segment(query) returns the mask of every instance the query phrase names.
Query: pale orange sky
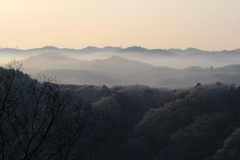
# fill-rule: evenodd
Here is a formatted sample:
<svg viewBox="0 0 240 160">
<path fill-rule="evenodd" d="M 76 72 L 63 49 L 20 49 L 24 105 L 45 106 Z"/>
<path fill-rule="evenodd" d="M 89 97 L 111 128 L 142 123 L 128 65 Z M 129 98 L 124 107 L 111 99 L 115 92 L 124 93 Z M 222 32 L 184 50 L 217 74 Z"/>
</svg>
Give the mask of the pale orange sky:
<svg viewBox="0 0 240 160">
<path fill-rule="evenodd" d="M 240 0 L 120 0 L 23 0 L 0 0 L 0 45 L 2 49 L 6 47 L 13 48 L 17 46 L 21 49 L 37 48 L 49 45 L 55 46 L 61 48 L 74 48 L 78 49 L 90 46 L 102 47 L 107 46 L 118 46 L 127 47 L 136 45 L 148 48 L 160 48 L 165 49 L 178 47 L 184 49 L 188 47 L 194 47 L 206 50 L 221 50 L 225 49 L 228 50 L 240 48 Z"/>
</svg>

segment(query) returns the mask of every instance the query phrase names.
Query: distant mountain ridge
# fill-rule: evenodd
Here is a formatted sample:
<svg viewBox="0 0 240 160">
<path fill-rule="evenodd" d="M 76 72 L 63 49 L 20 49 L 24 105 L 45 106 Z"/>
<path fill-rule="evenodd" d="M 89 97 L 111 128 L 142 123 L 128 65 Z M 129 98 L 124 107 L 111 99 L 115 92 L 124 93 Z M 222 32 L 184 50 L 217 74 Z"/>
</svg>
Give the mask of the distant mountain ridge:
<svg viewBox="0 0 240 160">
<path fill-rule="evenodd" d="M 238 48 L 234 50 L 230 50 L 214 51 L 207 51 L 195 48 L 188 48 L 184 50 L 178 48 L 162 49 L 149 49 L 139 46 L 133 46 L 125 48 L 108 46 L 101 48 L 100 48 L 93 46 L 89 46 L 85 48 L 80 49 L 64 48 L 60 48 L 53 46 L 45 46 L 41 48 L 36 48 L 24 50 L 23 49 L 11 48 L 0 48 L 0 53 L 21 53 L 26 52 L 45 51 L 57 51 L 62 52 L 81 53 L 87 53 L 106 52 L 116 52 L 125 53 L 129 52 L 148 53 L 157 53 L 174 54 L 189 53 L 208 52 L 220 53 L 224 52 L 231 52 L 240 53 L 240 48 Z"/>
<path fill-rule="evenodd" d="M 117 47 L 113 47 L 109 46 L 102 48 L 95 47 L 93 46 L 89 46 L 85 48 L 81 49 L 62 48 L 60 48 L 52 46 L 44 46 L 46 47 L 38 48 L 37 48 L 25 50 L 13 48 L 2 48 L 0 49 L 0 53 L 17 53 L 30 52 L 43 51 L 41 52 L 52 51 L 66 52 L 77 53 L 88 53 L 105 52 L 115 52 L 122 49 L 123 48 Z"/>
<path fill-rule="evenodd" d="M 132 46 L 134 47 L 130 47 L 123 49 L 122 49 L 117 52 L 124 53 L 144 53 L 153 54 L 157 55 L 155 54 L 164 55 L 177 55 L 174 53 L 170 52 L 166 50 L 160 49 L 154 49 L 150 50 L 146 48 L 143 48 L 139 46 Z"/>
</svg>

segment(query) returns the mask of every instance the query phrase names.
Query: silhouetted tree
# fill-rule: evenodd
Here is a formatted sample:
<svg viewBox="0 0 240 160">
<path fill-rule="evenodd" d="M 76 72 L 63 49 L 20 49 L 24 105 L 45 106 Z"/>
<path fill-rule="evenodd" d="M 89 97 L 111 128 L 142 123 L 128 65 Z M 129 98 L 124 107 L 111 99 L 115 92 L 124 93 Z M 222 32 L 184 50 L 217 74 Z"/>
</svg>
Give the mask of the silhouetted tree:
<svg viewBox="0 0 240 160">
<path fill-rule="evenodd" d="M 43 76 L 38 79 L 32 79 L 28 76 L 23 74 L 20 70 L 21 66 L 18 62 L 13 61 L 6 66 L 6 69 L 1 68 L 0 73 L 0 156 L 2 160 L 7 159 L 24 159 L 28 160 L 43 159 L 86 159 L 90 158 L 92 152 L 100 143 L 98 141 L 91 138 L 93 127 L 96 121 L 90 104 L 83 105 L 81 100 L 78 99 L 70 92 L 62 90 L 55 80 Z"/>
</svg>

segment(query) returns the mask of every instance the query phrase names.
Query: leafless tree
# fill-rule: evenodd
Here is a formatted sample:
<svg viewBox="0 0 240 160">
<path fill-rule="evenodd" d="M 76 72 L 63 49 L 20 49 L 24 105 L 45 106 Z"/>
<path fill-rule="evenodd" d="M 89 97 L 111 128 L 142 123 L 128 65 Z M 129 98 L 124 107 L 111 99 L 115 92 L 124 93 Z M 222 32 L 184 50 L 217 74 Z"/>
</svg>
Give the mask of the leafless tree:
<svg viewBox="0 0 240 160">
<path fill-rule="evenodd" d="M 11 159 L 37 160 L 40 159 L 90 159 L 92 151 L 99 146 L 100 142 L 94 139 L 91 135 L 94 125 L 96 122 L 96 117 L 91 108 L 90 104 L 83 105 L 81 100 L 77 99 L 71 92 L 62 89 L 53 79 L 42 76 L 37 80 L 23 74 L 20 70 L 22 66 L 17 61 L 13 60 L 13 61 L 0 70 L 0 160 Z"/>
</svg>

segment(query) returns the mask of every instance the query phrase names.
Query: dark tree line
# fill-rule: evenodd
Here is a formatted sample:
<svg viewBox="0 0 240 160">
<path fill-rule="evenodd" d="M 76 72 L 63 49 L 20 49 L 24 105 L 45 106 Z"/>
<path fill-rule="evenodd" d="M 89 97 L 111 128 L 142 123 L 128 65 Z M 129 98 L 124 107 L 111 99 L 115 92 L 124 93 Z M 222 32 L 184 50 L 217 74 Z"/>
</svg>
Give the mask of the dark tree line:
<svg viewBox="0 0 240 160">
<path fill-rule="evenodd" d="M 103 144 L 96 151 L 97 155 L 96 159 L 107 159 L 128 160 L 132 159 L 153 160 L 179 160 L 194 159 L 198 160 L 207 159 L 233 159 L 238 159 L 239 149 L 239 143 L 237 139 L 229 138 L 234 131 L 240 127 L 240 120 L 239 116 L 240 110 L 240 90 L 238 86 L 224 84 L 220 82 L 207 85 L 197 85 L 190 88 L 173 90 L 152 88 L 145 86 L 138 85 L 130 86 L 118 86 L 110 88 L 93 86 L 74 86 L 73 89 L 79 97 L 89 99 L 93 104 L 93 109 L 99 111 L 99 121 L 96 126 L 97 133 L 106 139 Z M 230 139 L 236 143 L 230 148 L 226 147 L 226 142 L 232 142 L 227 140 Z M 236 131 L 235 137 L 240 135 Z"/>
</svg>

